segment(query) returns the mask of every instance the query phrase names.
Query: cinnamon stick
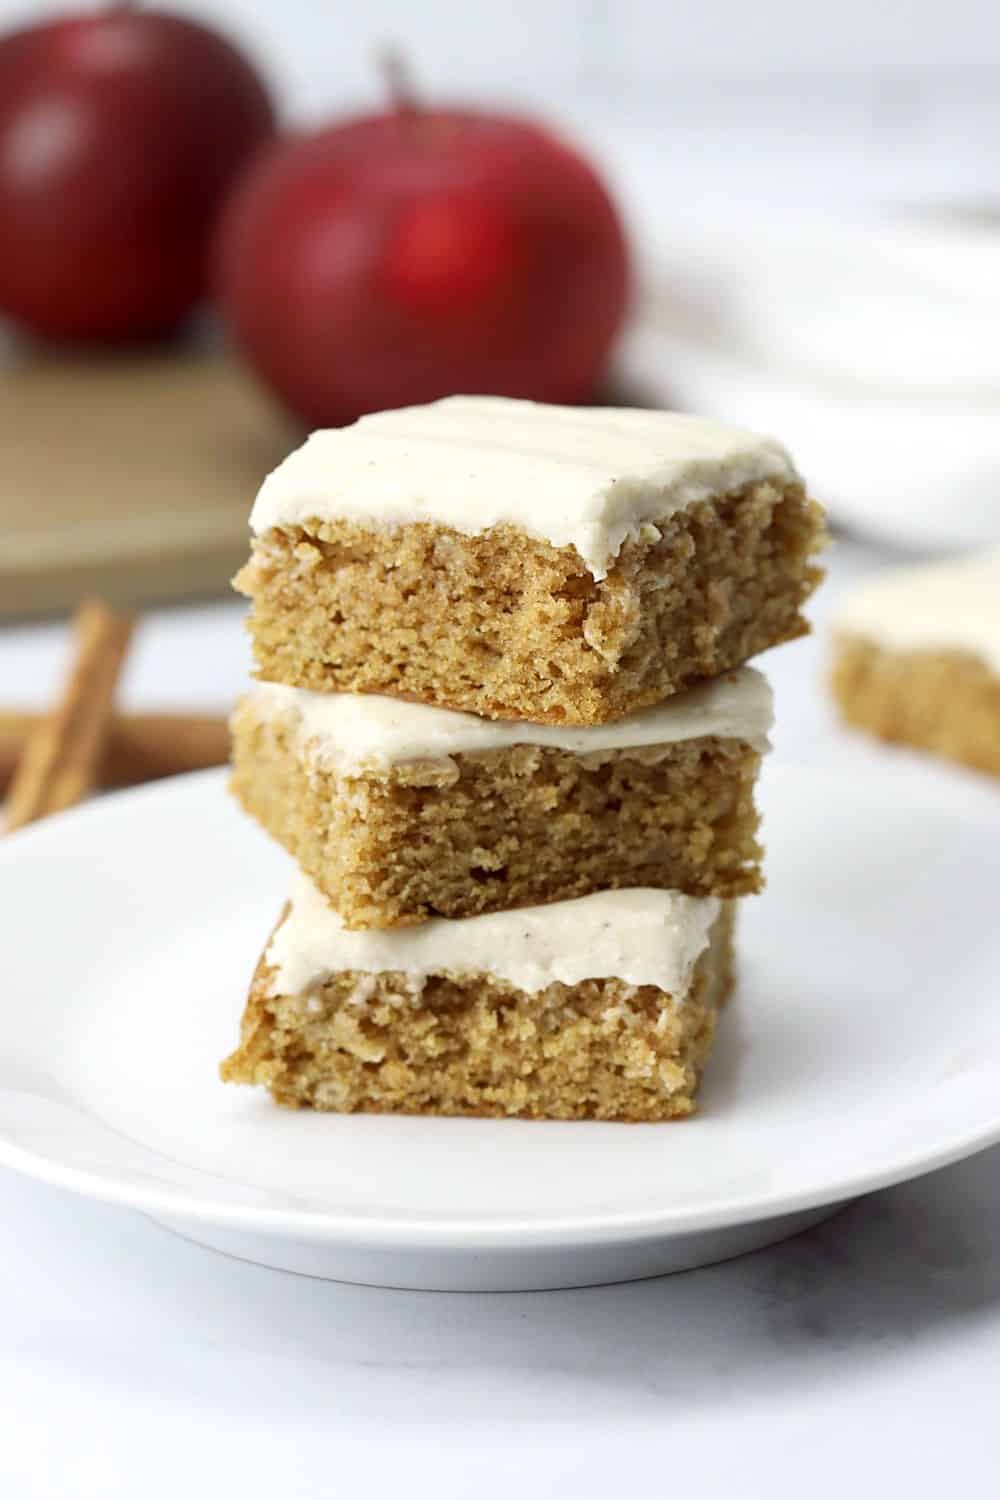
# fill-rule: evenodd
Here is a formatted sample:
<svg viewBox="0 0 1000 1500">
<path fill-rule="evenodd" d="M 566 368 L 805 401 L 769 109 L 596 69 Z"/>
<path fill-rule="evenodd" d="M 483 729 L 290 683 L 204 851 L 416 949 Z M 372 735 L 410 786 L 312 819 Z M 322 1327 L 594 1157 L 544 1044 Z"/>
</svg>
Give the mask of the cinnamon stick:
<svg viewBox="0 0 1000 1500">
<path fill-rule="evenodd" d="M 26 740 L 36 728 L 42 716 L 21 710 L 13 710 L 0 714 L 0 793 L 6 792 Z"/>
<path fill-rule="evenodd" d="M 43 717 L 25 742 L 15 770 L 6 807 L 8 832 L 73 805 L 95 788 L 110 729 L 115 691 L 133 628 L 133 618 L 116 614 L 100 601 L 90 601 L 80 606 L 74 619 L 75 658 L 61 696 L 51 713 Z"/>
<path fill-rule="evenodd" d="M 108 787 L 133 785 L 171 775 L 222 765 L 230 759 L 230 738 L 227 718 L 220 715 L 202 715 L 145 713 L 120 717 L 114 720 L 101 771 L 101 784 Z"/>
<path fill-rule="evenodd" d="M 225 764 L 229 757 L 229 732 L 226 718 L 221 715 L 157 712 L 114 715 L 97 780 L 101 788 L 127 787 L 168 776 Z M 22 709 L 0 710 L 0 796 L 9 785 L 26 740 L 36 729 L 43 715 Z"/>
</svg>

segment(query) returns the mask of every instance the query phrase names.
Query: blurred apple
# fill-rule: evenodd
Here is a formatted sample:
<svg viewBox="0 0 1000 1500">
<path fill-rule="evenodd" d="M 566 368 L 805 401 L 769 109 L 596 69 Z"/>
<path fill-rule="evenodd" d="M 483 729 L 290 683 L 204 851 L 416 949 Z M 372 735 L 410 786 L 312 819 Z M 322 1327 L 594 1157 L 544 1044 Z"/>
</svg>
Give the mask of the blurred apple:
<svg viewBox="0 0 1000 1500">
<path fill-rule="evenodd" d="M 223 196 L 248 156 L 274 133 L 274 117 L 269 97 L 249 62 L 223 38 L 193 21 L 119 4 L 102 11 L 69 15 L 30 26 L 0 39 L 0 312 L 42 336 L 61 340 L 116 341 L 161 334 L 183 320 L 207 290 L 208 249 Z"/>
<path fill-rule="evenodd" d="M 219 242 L 217 290 L 234 338 L 267 384 L 309 425 L 342 424 L 368 411 L 431 400 L 454 392 L 503 394 L 556 402 L 582 402 L 592 395 L 625 312 L 629 280 L 626 244 L 617 213 L 597 173 L 574 151 L 547 131 L 526 120 L 457 109 L 424 109 L 405 102 L 387 113 L 353 119 L 274 146 L 251 167 L 224 211 Z"/>
</svg>

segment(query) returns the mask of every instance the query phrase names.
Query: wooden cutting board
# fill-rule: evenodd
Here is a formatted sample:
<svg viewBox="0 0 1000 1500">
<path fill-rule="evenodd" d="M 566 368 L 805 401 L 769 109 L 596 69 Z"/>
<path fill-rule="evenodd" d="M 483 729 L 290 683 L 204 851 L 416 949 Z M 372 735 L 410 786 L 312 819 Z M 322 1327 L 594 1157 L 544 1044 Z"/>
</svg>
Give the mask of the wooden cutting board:
<svg viewBox="0 0 1000 1500">
<path fill-rule="evenodd" d="M 0 619 L 24 618 L 68 610 L 88 593 L 133 606 L 225 593 L 231 576 L 248 553 L 248 511 L 261 478 L 302 438 L 297 428 L 274 407 L 230 357 L 215 350 L 191 349 L 182 352 L 65 357 L 9 355 L 0 362 Z"/>
</svg>

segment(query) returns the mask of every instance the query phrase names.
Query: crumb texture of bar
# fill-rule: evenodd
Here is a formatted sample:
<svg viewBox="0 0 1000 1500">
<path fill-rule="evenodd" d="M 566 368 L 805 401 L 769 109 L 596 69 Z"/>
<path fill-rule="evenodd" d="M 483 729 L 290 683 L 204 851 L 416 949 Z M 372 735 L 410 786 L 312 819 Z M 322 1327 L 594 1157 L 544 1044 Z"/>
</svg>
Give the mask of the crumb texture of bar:
<svg viewBox="0 0 1000 1500">
<path fill-rule="evenodd" d="M 887 741 L 911 746 L 995 776 L 1000 776 L 1000 675 L 972 652 L 953 650 L 891 650 L 865 638 L 842 631 L 837 635 L 831 680 L 833 695 L 844 721 Z"/>
<path fill-rule="evenodd" d="M 556 746 L 525 743 L 499 749 L 416 759 L 386 766 L 352 767 L 325 760 L 303 736 L 293 702 L 274 714 L 265 693 L 244 698 L 233 716 L 233 790 L 244 809 L 290 852 L 351 928 L 404 926 L 437 916 L 457 918 L 574 898 L 608 888 L 653 887 L 727 898 L 758 891 L 762 883 L 754 786 L 760 762 L 760 742 L 707 736 L 583 755 Z"/>
<path fill-rule="evenodd" d="M 326 520 L 271 528 L 259 536 L 234 585 L 253 601 L 249 624 L 258 674 L 265 679 L 322 692 L 365 692 L 400 696 L 491 717 L 574 725 L 602 724 L 670 696 L 694 682 L 719 675 L 770 647 L 808 632 L 801 608 L 822 575 L 811 559 L 824 540 L 822 513 L 796 480 L 765 479 L 673 511 L 624 541 L 603 579 L 596 579 L 573 547 L 556 547 L 505 522 L 474 536 L 428 521 L 382 530 L 354 521 Z"/>
<path fill-rule="evenodd" d="M 225 1081 L 266 1086 L 280 1105 L 335 1111 L 645 1121 L 661 1121 L 690 1115 L 711 1048 L 717 1014 L 731 987 L 733 907 L 725 904 L 718 913 L 683 995 L 609 978 L 552 984 L 529 994 L 505 980 L 484 974 L 412 976 L 404 972 L 344 972 L 325 977 L 296 995 L 273 994 L 274 972 L 263 958 L 252 983 L 238 1049 L 221 1066 Z"/>
</svg>

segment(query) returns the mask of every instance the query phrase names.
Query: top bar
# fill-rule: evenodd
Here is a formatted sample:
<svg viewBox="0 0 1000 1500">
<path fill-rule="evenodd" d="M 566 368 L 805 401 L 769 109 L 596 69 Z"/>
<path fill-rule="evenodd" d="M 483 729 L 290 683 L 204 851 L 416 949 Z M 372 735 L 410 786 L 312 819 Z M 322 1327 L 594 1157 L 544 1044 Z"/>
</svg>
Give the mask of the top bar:
<svg viewBox="0 0 1000 1500">
<path fill-rule="evenodd" d="M 553 407 L 496 398 L 456 397 L 430 405 L 376 414 L 344 429 L 316 433 L 265 481 L 253 510 L 254 552 L 235 584 L 253 599 L 251 630 L 261 676 L 311 690 L 393 694 L 492 717 L 584 725 L 610 721 L 806 631 L 799 607 L 819 579 L 808 558 L 821 542 L 821 513 L 806 497 L 790 458 L 774 440 L 690 416 L 633 410 Z"/>
<path fill-rule="evenodd" d="M 474 536 L 506 522 L 556 549 L 572 548 L 597 582 L 605 578 L 627 539 L 638 539 L 644 523 L 660 521 L 695 502 L 763 479 L 798 480 L 789 455 L 772 439 L 696 417 L 631 409 L 557 407 L 497 398 L 452 397 L 427 406 L 388 411 L 361 418 L 351 427 L 316 432 L 265 480 L 251 514 L 251 529 L 259 535 L 271 528 L 343 519 L 392 528 L 428 521 Z"/>
</svg>

